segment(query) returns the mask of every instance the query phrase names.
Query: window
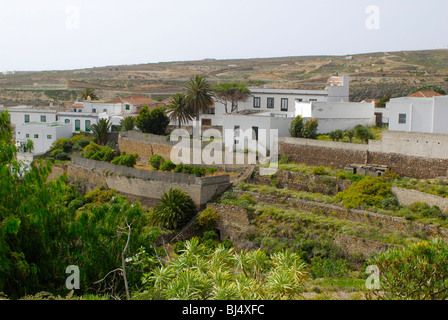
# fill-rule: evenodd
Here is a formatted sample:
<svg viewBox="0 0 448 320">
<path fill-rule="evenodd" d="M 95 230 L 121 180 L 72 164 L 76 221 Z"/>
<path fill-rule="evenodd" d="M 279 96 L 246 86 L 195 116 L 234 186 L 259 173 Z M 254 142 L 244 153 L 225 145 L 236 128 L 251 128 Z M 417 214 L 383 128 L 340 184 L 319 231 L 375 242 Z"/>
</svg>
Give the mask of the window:
<svg viewBox="0 0 448 320">
<path fill-rule="evenodd" d="M 39 138 L 39 135 L 38 134 L 34 134 L 34 138 L 37 138 L 35 139 Z"/>
<path fill-rule="evenodd" d="M 404 114 L 399 114 L 399 119 L 398 123 L 401 124 L 406 124 L 406 116 L 408 115 Z"/>
<path fill-rule="evenodd" d="M 82 112 L 82 109 L 78 109 L 78 112 Z"/>
<path fill-rule="evenodd" d="M 317 99 L 309 99 L 310 102 L 317 102 Z"/>
<path fill-rule="evenodd" d="M 45 115 L 41 115 L 40 117 L 40 121 L 42 122 L 46 122 L 46 116 Z"/>
<path fill-rule="evenodd" d="M 129 111 L 130 109 L 130 105 L 128 104 L 125 105 L 125 110 Z"/>
<path fill-rule="evenodd" d="M 301 102 L 304 100 L 301 98 L 297 98 L 296 101 Z"/>
<path fill-rule="evenodd" d="M 80 131 L 80 120 L 75 120 L 75 131 Z"/>
<path fill-rule="evenodd" d="M 267 98 L 267 108 L 269 108 L 273 109 L 274 107 L 274 98 Z"/>
<path fill-rule="evenodd" d="M 215 108 L 209 108 L 207 112 L 207 114 L 215 114 Z"/>
<path fill-rule="evenodd" d="M 103 109 L 103 112 L 107 113 L 107 109 Z"/>
<path fill-rule="evenodd" d="M 47 135 L 47 139 L 51 139 L 50 140 L 52 139 L 52 135 Z"/>
<path fill-rule="evenodd" d="M 70 123 L 70 119 L 65 119 L 64 123 L 65 122 L 66 123 Z"/>
<path fill-rule="evenodd" d="M 258 141 L 258 129 L 260 128 L 256 127 L 252 127 L 253 133 L 253 137 L 251 138 L 255 140 Z"/>
<path fill-rule="evenodd" d="M 95 108 L 93 108 L 92 111 L 92 113 L 96 113 L 97 112 Z"/>
<path fill-rule="evenodd" d="M 85 130 L 86 132 L 90 132 L 91 122 L 90 120 L 86 120 L 85 123 Z"/>
<path fill-rule="evenodd" d="M 26 123 L 30 122 L 30 118 L 29 114 L 25 114 L 24 117 L 24 122 Z"/>
<path fill-rule="evenodd" d="M 288 99 L 286 98 L 282 98 L 281 101 L 281 111 L 288 111 Z"/>
<path fill-rule="evenodd" d="M 30 136 L 30 134 L 26 134 L 26 138 L 29 138 Z"/>
<path fill-rule="evenodd" d="M 259 97 L 254 97 L 254 108 L 260 108 L 261 106 L 261 98 Z"/>
</svg>

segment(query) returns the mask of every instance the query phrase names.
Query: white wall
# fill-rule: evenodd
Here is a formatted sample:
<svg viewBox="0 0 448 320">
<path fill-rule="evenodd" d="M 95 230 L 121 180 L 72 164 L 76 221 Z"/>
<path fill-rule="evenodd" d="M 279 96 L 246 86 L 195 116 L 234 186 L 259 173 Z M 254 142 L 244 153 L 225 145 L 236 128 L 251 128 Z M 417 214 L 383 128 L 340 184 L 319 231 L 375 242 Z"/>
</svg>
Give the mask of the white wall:
<svg viewBox="0 0 448 320">
<path fill-rule="evenodd" d="M 33 154 L 39 154 L 47 152 L 55 141 L 60 138 L 70 138 L 72 134 L 71 126 L 66 124 L 66 125 L 61 124 L 56 126 L 56 123 L 44 125 L 45 124 L 37 124 L 31 123 L 29 124 L 23 124 L 16 126 L 16 141 L 23 141 L 32 140 L 34 144 L 34 149 Z"/>
<path fill-rule="evenodd" d="M 86 128 L 86 121 L 89 120 L 91 125 L 96 124 L 100 118 L 108 118 L 107 114 L 105 113 L 91 114 L 93 113 L 83 113 L 65 112 L 59 114 L 59 120 L 63 123 L 68 123 L 66 122 L 68 119 L 72 132 L 77 132 L 76 127 L 76 120 L 80 120 L 80 130 L 89 132 Z"/>
<path fill-rule="evenodd" d="M 8 112 L 10 116 L 11 124 L 15 125 L 19 125 L 25 123 L 25 115 L 29 115 L 29 122 L 41 122 L 41 117 L 42 115 L 46 117 L 46 123 L 51 123 L 56 121 L 56 110 L 44 110 L 25 108 L 7 108 Z"/>
<path fill-rule="evenodd" d="M 369 126 L 374 124 L 375 119 L 374 114 L 374 103 L 335 102 L 296 102 L 295 116 L 301 115 L 304 118 L 312 118 L 318 120 L 318 134 L 325 134 L 338 129 L 341 130 L 350 130 L 359 125 L 365 125 Z"/>
</svg>

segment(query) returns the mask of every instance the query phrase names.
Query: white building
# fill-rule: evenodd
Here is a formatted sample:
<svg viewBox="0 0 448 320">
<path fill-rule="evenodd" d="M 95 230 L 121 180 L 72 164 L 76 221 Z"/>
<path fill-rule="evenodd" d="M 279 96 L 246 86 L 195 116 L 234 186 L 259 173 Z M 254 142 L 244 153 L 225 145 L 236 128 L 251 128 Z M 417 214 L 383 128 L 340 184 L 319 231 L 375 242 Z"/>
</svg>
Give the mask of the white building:
<svg viewBox="0 0 448 320">
<path fill-rule="evenodd" d="M 407 97 L 392 99 L 385 105 L 389 113 L 389 130 L 394 131 L 421 132 L 424 133 L 429 133 L 448 134 L 448 127 L 447 123 L 448 117 L 448 96 L 435 96 L 431 98 L 425 98 Z"/>
<path fill-rule="evenodd" d="M 375 103 L 335 102 L 304 102 L 296 101 L 295 116 L 299 115 L 306 119 L 318 119 L 318 134 L 326 134 L 336 130 L 351 130 L 358 125 L 371 126 L 375 124 L 375 117 L 374 113 L 375 107 Z"/>
<path fill-rule="evenodd" d="M 296 101 L 303 102 L 349 102 L 349 85 L 350 79 L 348 75 L 337 77 L 330 77 L 329 84 L 324 90 L 302 90 L 261 88 L 250 88 L 251 94 L 247 101 L 238 103 L 238 111 L 250 111 L 259 112 L 278 113 L 285 114 L 289 112 L 294 112 Z M 224 126 L 224 117 L 226 113 L 225 107 L 222 103 L 215 101 L 214 105 L 205 113 L 200 115 L 201 124 L 205 126 Z M 176 121 L 172 121 L 170 125 L 177 125 Z M 191 122 L 186 125 L 191 126 Z"/>
<path fill-rule="evenodd" d="M 68 138 L 72 137 L 72 130 L 70 125 L 59 122 L 46 123 L 40 122 L 29 122 L 17 125 L 15 127 L 16 144 L 20 144 L 20 142 L 26 143 L 27 139 L 33 141 L 34 145 L 34 149 L 33 154 L 37 155 L 42 154 L 48 151 L 53 143 L 60 138 Z"/>
</svg>

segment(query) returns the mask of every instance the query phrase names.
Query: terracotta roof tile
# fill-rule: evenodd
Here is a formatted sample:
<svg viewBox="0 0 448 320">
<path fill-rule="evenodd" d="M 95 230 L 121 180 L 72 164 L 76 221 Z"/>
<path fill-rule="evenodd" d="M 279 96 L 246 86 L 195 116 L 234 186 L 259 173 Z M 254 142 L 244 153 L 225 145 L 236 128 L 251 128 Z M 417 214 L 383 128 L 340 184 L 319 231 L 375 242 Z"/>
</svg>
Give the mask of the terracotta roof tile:
<svg viewBox="0 0 448 320">
<path fill-rule="evenodd" d="M 407 96 L 409 97 L 413 97 L 430 98 L 436 96 L 441 96 L 443 95 L 439 93 L 432 90 L 422 90 Z"/>
</svg>

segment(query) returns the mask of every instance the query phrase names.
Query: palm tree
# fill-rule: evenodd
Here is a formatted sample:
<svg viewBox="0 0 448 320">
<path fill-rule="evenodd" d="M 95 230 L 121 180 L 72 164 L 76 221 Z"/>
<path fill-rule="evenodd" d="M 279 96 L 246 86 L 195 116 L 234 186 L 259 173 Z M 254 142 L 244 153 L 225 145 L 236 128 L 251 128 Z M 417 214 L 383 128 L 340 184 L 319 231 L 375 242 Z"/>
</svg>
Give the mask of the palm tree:
<svg viewBox="0 0 448 320">
<path fill-rule="evenodd" d="M 135 125 L 135 119 L 131 116 L 125 118 L 120 121 L 120 126 L 123 131 L 129 131 L 134 129 Z"/>
<path fill-rule="evenodd" d="M 187 223 L 196 213 L 197 209 L 195 204 L 189 195 L 178 189 L 170 189 L 168 193 L 164 193 L 160 199 L 160 203 L 153 208 L 152 220 L 154 224 L 171 229 L 178 229 Z"/>
<path fill-rule="evenodd" d="M 191 79 L 187 86 L 185 95 L 186 101 L 189 107 L 195 115 L 197 121 L 199 121 L 199 114 L 202 112 L 206 112 L 214 103 L 212 95 L 212 90 L 211 86 L 207 80 L 203 77 L 196 75 L 195 78 Z"/>
<path fill-rule="evenodd" d="M 107 134 L 109 131 L 112 125 L 109 119 L 102 118 L 100 119 L 99 119 L 98 123 L 91 126 L 91 130 L 94 136 L 99 144 L 104 145 L 107 141 Z"/>
<path fill-rule="evenodd" d="M 97 95 L 96 94 L 95 90 L 91 88 L 87 88 L 81 92 L 81 98 L 85 100 L 88 100 L 90 97 L 90 100 L 97 100 L 99 99 Z"/>
<path fill-rule="evenodd" d="M 169 116 L 170 120 L 178 120 L 178 127 L 180 128 L 182 124 L 187 122 L 193 119 L 193 114 L 192 110 L 186 102 L 186 98 L 185 94 L 181 93 L 176 93 L 170 100 L 169 104 L 165 106 L 165 110 L 167 115 Z"/>
</svg>

